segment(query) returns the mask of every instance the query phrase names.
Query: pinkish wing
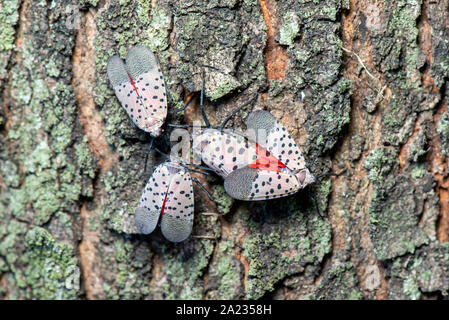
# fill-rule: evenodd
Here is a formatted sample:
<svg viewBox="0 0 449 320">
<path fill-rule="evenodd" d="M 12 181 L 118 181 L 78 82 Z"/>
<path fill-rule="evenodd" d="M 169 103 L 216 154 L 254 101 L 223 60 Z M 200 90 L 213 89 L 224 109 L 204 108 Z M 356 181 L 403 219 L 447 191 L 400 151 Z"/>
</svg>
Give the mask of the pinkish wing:
<svg viewBox="0 0 449 320">
<path fill-rule="evenodd" d="M 191 233 L 193 225 L 194 209 L 194 199 L 192 182 L 190 174 L 184 168 L 180 168 L 178 172 L 174 174 L 170 181 L 170 185 L 168 191 L 163 213 L 161 220 L 161 230 L 166 239 L 173 242 L 181 242 L 188 238 Z"/>
<path fill-rule="evenodd" d="M 235 134 L 225 133 L 215 129 L 207 129 L 197 138 L 198 144 L 197 151 L 201 152 L 201 158 L 205 164 L 216 171 L 220 176 L 225 177 L 233 171 L 246 166 L 257 158 L 257 155 L 255 145 Z"/>
<path fill-rule="evenodd" d="M 153 125 L 150 122 L 155 119 L 162 123 L 165 121 L 167 114 L 167 100 L 165 83 L 163 77 L 159 64 L 155 55 L 147 47 L 141 46 L 134 46 L 129 51 L 126 58 L 126 63 L 127 69 L 136 89 L 141 101 L 141 107 L 137 111 L 137 120 L 145 122 L 146 127 Z"/>
<path fill-rule="evenodd" d="M 135 46 L 129 50 L 126 60 L 126 65 L 119 56 L 114 56 L 109 59 L 107 67 L 107 74 L 116 95 L 125 110 L 134 124 L 139 128 L 149 133 L 155 137 L 159 136 L 167 114 L 167 105 L 165 84 L 161 72 L 159 65 L 155 56 L 148 48 L 141 46 Z"/>
<path fill-rule="evenodd" d="M 118 99 L 130 118 L 132 122 L 136 125 L 141 129 L 143 129 L 142 121 L 138 121 L 138 111 L 141 107 L 141 103 L 137 93 L 134 89 L 133 85 L 126 68 L 125 64 L 119 56 L 114 56 L 109 59 L 107 67 L 107 71 L 108 77 Z"/>
<path fill-rule="evenodd" d="M 225 178 L 224 185 L 226 192 L 233 198 L 240 200 L 254 201 L 257 200 L 264 200 L 278 198 L 290 195 L 298 191 L 300 188 L 297 177 L 294 175 L 289 173 L 261 170 L 247 166 L 232 172 Z"/>
<path fill-rule="evenodd" d="M 246 122 L 247 128 L 247 133 L 250 139 L 257 142 L 261 146 L 270 151 L 272 155 L 293 171 L 298 171 L 307 167 L 302 153 L 299 149 L 296 143 L 287 131 L 285 127 L 272 115 L 270 113 L 263 110 L 258 110 L 252 112 L 248 117 Z"/>
<path fill-rule="evenodd" d="M 170 178 L 173 174 L 171 172 L 167 162 L 158 165 L 149 179 L 146 185 L 136 209 L 135 216 L 134 218 L 136 227 L 139 232 L 143 234 L 148 234 L 154 231 L 159 220 L 164 201 L 169 185 Z"/>
</svg>

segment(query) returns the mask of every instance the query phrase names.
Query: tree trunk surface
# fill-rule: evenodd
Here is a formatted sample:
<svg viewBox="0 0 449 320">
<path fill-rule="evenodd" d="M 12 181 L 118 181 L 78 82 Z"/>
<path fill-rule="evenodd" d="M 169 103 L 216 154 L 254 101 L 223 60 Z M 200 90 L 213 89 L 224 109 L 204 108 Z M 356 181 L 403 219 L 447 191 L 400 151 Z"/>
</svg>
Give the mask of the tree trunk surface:
<svg viewBox="0 0 449 320">
<path fill-rule="evenodd" d="M 447 298 L 449 283 L 449 192 L 448 188 L 449 118 L 446 105 L 449 92 L 449 0 L 386 1 L 334 0 L 325 1 L 269 0 L 60 0 L 12 0 L 0 2 L 0 299 L 426 299 Z M 243 131 L 245 119 L 253 109 L 266 109 L 278 118 L 296 140 L 309 164 L 316 157 L 311 170 L 317 175 L 330 172 L 336 175 L 322 177 L 318 182 L 292 196 L 277 200 L 254 202 L 235 201 L 225 194 L 222 179 L 194 174 L 213 195 L 214 203 L 195 185 L 195 216 L 192 237 L 178 245 L 166 241 L 158 228 L 150 236 L 137 235 L 133 222 L 134 210 L 152 170 L 143 171 L 149 139 L 141 132 L 130 138 L 136 132 L 114 94 L 106 75 L 107 58 L 118 53 L 124 58 L 131 45 L 144 44 L 157 54 L 173 99 L 168 109 L 180 108 L 191 96 L 194 102 L 183 112 L 169 116 L 170 123 L 189 123 L 200 119 L 199 102 L 202 69 L 205 73 L 206 111 L 214 125 L 222 122 L 232 110 L 257 94 L 257 99 L 228 124 Z M 154 152 L 150 154 L 150 169 L 163 160 Z"/>
</svg>

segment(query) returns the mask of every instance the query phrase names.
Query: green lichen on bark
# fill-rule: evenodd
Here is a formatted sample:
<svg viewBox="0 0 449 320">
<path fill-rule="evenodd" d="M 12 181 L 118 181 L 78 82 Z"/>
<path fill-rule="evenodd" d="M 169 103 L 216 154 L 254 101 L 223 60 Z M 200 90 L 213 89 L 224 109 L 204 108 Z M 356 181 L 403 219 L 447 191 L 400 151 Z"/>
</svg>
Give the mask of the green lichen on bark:
<svg viewBox="0 0 449 320">
<path fill-rule="evenodd" d="M 435 84 L 438 88 L 442 88 L 447 81 L 449 73 L 449 57 L 447 53 L 449 50 L 449 43 L 445 40 L 449 38 L 449 31 L 445 22 L 446 22 L 449 16 L 447 10 L 441 10 L 442 6 L 447 6 L 447 2 L 441 3 L 436 3 L 430 2 L 428 5 L 427 17 L 432 30 L 431 35 L 432 48 L 433 62 L 430 66 L 430 74 Z"/>
<path fill-rule="evenodd" d="M 55 242 L 51 234 L 44 229 L 36 227 L 27 232 L 25 239 L 26 254 L 19 260 L 27 266 L 23 275 L 23 281 L 26 286 L 26 298 L 45 299 L 75 299 L 79 297 L 80 293 L 80 270 L 74 248 L 66 243 Z"/>
<path fill-rule="evenodd" d="M 51 32 L 43 19 L 47 13 L 43 3 L 34 3 L 35 7 L 29 13 L 36 21 L 40 21 L 44 30 L 46 30 L 45 37 L 34 37 L 34 33 L 41 31 L 32 28 L 23 34 L 25 47 L 17 58 L 21 60 L 12 69 L 12 86 L 11 91 L 13 110 L 11 110 L 11 127 L 8 131 L 8 140 L 18 152 L 9 155 L 16 163 L 23 163 L 23 171 L 19 173 L 25 182 L 22 187 L 12 186 L 13 190 L 24 197 L 15 202 L 22 205 L 16 208 L 30 206 L 33 212 L 28 214 L 23 210 L 12 210 L 17 217 L 39 224 L 47 222 L 55 212 L 65 210 L 73 206 L 82 194 L 81 185 L 84 178 L 76 164 L 77 156 L 73 151 L 74 148 L 87 148 L 76 137 L 81 128 L 77 123 L 77 113 L 74 94 L 70 82 L 71 77 L 68 69 L 74 38 L 73 32 L 65 28 L 64 24 L 55 26 Z M 50 60 L 60 69 L 60 76 L 56 79 L 47 75 L 44 67 Z M 64 11 L 62 3 L 52 14 L 55 18 L 60 16 Z M 84 167 L 91 167 L 89 160 L 84 160 Z M 61 47 L 64 43 L 68 44 L 64 51 Z"/>
<path fill-rule="evenodd" d="M 254 205 L 250 212 L 242 212 L 252 233 L 245 238 L 244 247 L 244 254 L 249 264 L 249 268 L 247 280 L 247 298 L 252 299 L 260 298 L 267 292 L 273 291 L 277 283 L 283 279 L 292 275 L 303 273 L 308 265 L 312 266 L 315 270 L 319 270 L 319 266 L 324 257 L 331 249 L 331 235 L 330 224 L 319 216 L 319 212 L 306 210 L 304 193 L 296 196 L 288 201 L 282 200 L 271 201 L 260 205 Z"/>
<path fill-rule="evenodd" d="M 219 179 L 208 181 L 222 217 L 200 214 L 212 211 L 196 190 L 194 235 L 215 237 L 215 240 L 192 238 L 181 244 L 170 244 L 157 229 L 151 236 L 137 236 L 133 221 L 134 209 L 151 171 L 143 172 L 146 147 L 146 136 L 140 132 L 133 140 L 124 135 L 135 132 L 109 85 L 105 71 L 108 58 L 114 54 L 124 55 L 133 44 L 145 44 L 158 55 L 168 85 L 174 98 L 173 108 L 182 106 L 185 92 L 200 91 L 202 69 L 206 69 L 206 97 L 219 103 L 215 106 L 207 103 L 207 110 L 218 124 L 239 101 L 244 101 L 255 92 L 267 92 L 266 99 L 246 108 L 242 120 L 254 108 L 266 107 L 298 138 L 303 138 L 301 148 L 308 160 L 320 152 L 314 173 L 330 172 L 332 152 L 340 148 L 339 142 L 351 120 L 350 99 L 353 84 L 343 76 L 343 55 L 341 39 L 342 11 L 350 9 L 349 1 L 276 1 L 279 24 L 274 41 L 289 55 L 285 78 L 267 82 L 264 56 L 267 38 L 265 22 L 258 1 L 220 0 L 210 1 L 84 0 L 79 3 L 80 15 L 93 14 L 96 28 L 94 100 L 104 120 L 107 141 L 119 160 L 100 175 L 83 133 L 73 88 L 71 64 L 76 32 L 65 25 L 68 1 L 30 1 L 25 8 L 23 26 L 18 30 L 20 0 L 0 4 L 0 50 L 0 225 L 0 298 L 80 298 L 79 267 L 76 248 L 80 239 L 80 207 L 92 213 L 87 222 L 89 231 L 98 235 L 94 263 L 101 288 L 97 298 L 122 299 L 160 298 L 225 299 L 284 297 L 283 289 L 289 288 L 310 299 L 363 299 L 357 262 L 362 264 L 372 257 L 358 246 L 364 239 L 354 220 L 361 218 L 367 205 L 369 235 L 376 258 L 384 263 L 390 298 L 416 299 L 435 292 L 445 295 L 448 289 L 448 247 L 436 242 L 438 200 L 427 157 L 434 126 L 432 117 L 438 107 L 442 109 L 449 69 L 444 12 L 435 3 L 428 4 L 427 18 L 431 28 L 433 62 L 429 69 L 437 90 L 422 86 L 429 61 L 423 53 L 418 28 L 423 19 L 422 1 L 410 2 L 400 0 L 384 3 L 380 24 L 374 28 L 363 19 L 356 32 L 359 41 L 368 41 L 372 49 L 372 73 L 387 85 L 392 94 L 388 101 L 374 101 L 378 92 L 370 88 L 362 103 L 368 113 L 361 110 L 365 128 L 372 129 L 376 117 L 380 118 L 381 137 L 373 145 L 362 131 L 352 136 L 348 167 L 354 170 L 361 158 L 372 188 L 366 203 L 351 200 L 359 192 L 348 184 L 336 193 L 345 195 L 332 218 L 344 222 L 341 232 L 348 236 L 339 252 L 331 252 L 331 226 L 326 217 L 328 198 L 332 191 L 331 180 L 319 181 L 316 185 L 285 199 L 251 204 L 234 201 L 225 195 Z M 437 128 L 443 155 L 448 156 L 449 135 L 447 113 L 443 113 Z M 408 157 L 400 164 L 398 159 L 405 142 Z M 151 155 L 149 167 L 154 167 L 161 160 Z M 181 115 L 170 116 L 169 122 L 180 122 Z M 19 35 L 21 49 L 12 50 Z M 318 213 L 310 193 L 317 197 Z M 250 269 L 245 280 L 245 259 Z M 3 104 L 8 112 L 7 131 Z M 318 284 L 314 283 L 318 274 L 324 274 Z"/>
<path fill-rule="evenodd" d="M 19 0 L 14 0 L 12 1 L 5 1 L 0 4 L 0 30 L 3 30 L 0 34 L 0 87 L 2 87 L 3 82 L 7 76 L 7 67 L 11 54 L 11 53 L 14 48 L 14 44 L 16 37 L 16 27 L 19 17 L 19 7 L 20 3 Z M 2 123 L 2 113 L 0 110 L 0 126 Z"/>
<path fill-rule="evenodd" d="M 440 119 L 438 123 L 437 131 L 438 133 L 441 145 L 441 151 L 444 157 L 449 157 L 449 113 L 445 112 Z M 447 101 L 448 95 L 447 89 L 446 88 L 445 97 Z"/>
<path fill-rule="evenodd" d="M 216 185 L 214 189 L 213 196 L 215 202 L 217 206 L 217 211 L 218 209 L 219 213 L 225 215 L 229 213 L 234 203 L 234 199 L 229 196 L 222 185 Z"/>
<path fill-rule="evenodd" d="M 393 148 L 379 147 L 372 151 L 366 159 L 364 166 L 368 171 L 368 176 L 374 186 L 369 213 L 370 217 L 370 233 L 376 255 L 381 261 L 408 253 L 413 253 L 417 247 L 429 243 L 429 238 L 418 224 L 423 211 L 428 192 L 432 190 L 433 183 L 431 175 L 427 173 L 418 182 L 405 175 L 398 172 L 397 154 Z"/>
<path fill-rule="evenodd" d="M 342 55 L 338 16 L 342 9 L 340 0 L 320 3 L 306 1 L 302 4 L 295 1 L 278 2 L 278 12 L 285 12 L 281 21 L 279 43 L 288 45 L 287 50 L 289 60 L 286 77 L 282 81 L 280 90 L 273 85 L 270 89 L 267 101 L 268 105 L 280 113 L 292 115 L 292 127 L 305 127 L 307 134 L 307 143 L 302 147 L 306 154 L 310 151 L 315 153 L 319 150 L 324 151 L 333 147 L 338 139 L 340 133 L 349 120 L 351 86 L 349 81 L 340 75 L 340 71 L 343 62 Z"/>
<path fill-rule="evenodd" d="M 209 275 L 208 286 L 205 288 L 207 292 L 205 296 L 209 299 L 240 299 L 244 297 L 243 282 L 244 267 L 240 261 L 234 256 L 232 251 L 235 247 L 234 239 L 229 240 L 222 240 L 218 246 L 217 253 L 212 262 L 208 274 Z"/>
<path fill-rule="evenodd" d="M 178 61 L 176 72 L 184 87 L 191 91 L 198 91 L 201 87 L 201 75 L 202 69 L 206 69 L 205 95 L 212 100 L 216 100 L 237 90 L 246 88 L 253 83 L 257 86 L 261 86 L 265 80 L 265 76 L 263 50 L 265 45 L 266 37 L 263 18 L 258 4 L 239 1 L 219 2 L 205 2 L 177 1 L 174 12 L 174 24 L 176 31 L 174 43 Z"/>
<path fill-rule="evenodd" d="M 166 270 L 165 271 L 167 278 L 166 283 L 163 284 L 164 298 L 169 299 L 201 299 L 204 294 L 204 287 L 201 278 L 208 265 L 214 246 L 212 240 L 206 240 L 192 239 L 179 246 L 172 244 L 163 245 L 162 248 L 163 257 Z"/>
<path fill-rule="evenodd" d="M 318 283 L 313 293 L 312 293 L 306 298 L 316 300 L 316 299 L 327 300 L 358 300 L 363 299 L 363 295 L 358 286 L 358 282 L 353 264 L 349 262 L 339 262 L 334 265 L 326 274 L 324 278 Z"/>
<path fill-rule="evenodd" d="M 74 216 L 70 219 L 76 221 L 81 197 L 91 195 L 88 187 L 94 166 L 86 155 L 88 148 L 83 140 L 79 138 L 82 134 L 74 92 L 71 83 L 71 71 L 70 64 L 73 47 L 75 43 L 75 31 L 66 27 L 66 7 L 69 2 L 57 2 L 49 12 L 46 1 L 34 1 L 27 5 L 24 15 L 27 21 L 20 30 L 21 47 L 11 59 L 10 64 L 11 80 L 2 94 L 2 98 L 7 100 L 9 127 L 7 132 L 2 132 L 0 139 L 2 147 L 0 158 L 0 167 L 4 163 L 9 170 L 2 170 L 0 180 L 5 181 L 4 197 L 9 198 L 4 206 L 5 213 L 1 222 L 10 228 L 10 234 L 0 240 L 1 245 L 10 248 L 10 252 L 3 252 L 2 256 L 8 256 L 7 263 L 8 295 L 17 298 L 39 298 L 52 297 L 75 298 L 80 294 L 79 290 L 71 291 L 60 288 L 60 278 L 48 278 L 45 287 L 50 289 L 57 286 L 63 293 L 48 291 L 49 296 L 45 296 L 45 289 L 34 288 L 27 282 L 36 280 L 22 265 L 19 257 L 28 257 L 34 247 L 23 246 L 23 240 L 14 235 L 23 234 L 25 230 L 15 231 L 16 221 L 26 221 L 30 227 L 47 224 L 61 238 L 69 243 L 76 243 L 75 233 L 65 233 L 60 231 L 68 214 Z M 82 161 L 78 157 L 77 150 L 84 149 Z M 32 290 L 26 289 L 27 285 L 31 286 Z M 52 239 L 48 233 L 48 242 Z"/>
<path fill-rule="evenodd" d="M 395 145 L 403 144 L 413 131 L 413 125 L 417 117 L 417 113 L 435 105 L 436 99 L 435 94 L 426 90 L 422 86 L 422 79 L 420 69 L 425 65 L 425 54 L 419 49 L 418 26 L 416 22 L 422 14 L 421 9 L 422 1 L 413 2 L 401 1 L 396 1 L 392 4 L 385 5 L 384 19 L 389 22 L 384 24 L 380 28 L 374 29 L 371 37 L 375 54 L 373 55 L 374 61 L 388 82 L 389 88 L 393 91 L 393 95 L 382 114 L 382 138 L 384 143 Z"/>
<path fill-rule="evenodd" d="M 449 268 L 449 248 L 447 243 L 433 243 L 427 246 L 418 249 L 414 255 L 407 255 L 403 257 L 395 259 L 387 270 L 387 275 L 390 279 L 389 289 L 389 294 L 388 298 L 393 299 L 411 299 L 416 300 L 421 298 L 427 293 L 429 294 L 439 292 L 446 296 L 449 289 L 449 278 L 448 274 Z"/>
<path fill-rule="evenodd" d="M 286 49 L 289 60 L 285 79 L 271 82 L 267 98 L 267 104 L 275 116 L 282 115 L 285 125 L 293 130 L 300 128 L 307 137 L 306 143 L 299 147 L 308 155 L 314 155 L 319 151 L 331 149 L 337 141 L 345 125 L 349 123 L 350 97 L 351 90 L 349 81 L 341 77 L 339 70 L 342 66 L 342 52 L 339 46 L 339 27 L 338 14 L 341 10 L 341 1 L 333 1 L 325 3 L 287 1 L 277 2 L 278 12 L 285 12 L 281 21 L 279 43 L 288 45 Z M 331 249 L 331 231 L 329 221 L 320 217 L 321 212 L 327 212 L 327 197 L 331 189 L 330 182 L 322 182 L 315 186 L 281 201 L 271 201 L 258 205 L 251 206 L 251 214 L 245 214 L 251 233 L 245 239 L 245 256 L 250 265 L 246 290 L 247 298 L 254 299 L 269 295 L 284 279 L 296 279 L 298 275 L 312 274 L 319 271 L 324 257 Z M 315 206 L 308 192 L 315 193 L 320 212 L 316 211 Z M 322 159 L 320 164 L 321 170 L 328 170 L 329 160 Z M 298 135 L 296 130 L 293 136 Z"/>
<path fill-rule="evenodd" d="M 420 2 L 399 1 L 384 2 L 382 15 L 365 16 L 363 11 L 356 34 L 369 35 L 369 44 L 373 49 L 374 77 L 378 77 L 377 90 L 385 83 L 391 92 L 391 96 L 380 104 L 381 136 L 380 145 L 374 147 L 364 159 L 363 164 L 373 188 L 368 204 L 369 224 L 369 232 L 376 258 L 383 261 L 392 276 L 388 284 L 389 298 L 415 299 L 421 297 L 422 287 L 414 273 L 421 260 L 417 258 L 424 252 L 431 255 L 436 246 L 436 228 L 439 211 L 436 186 L 429 163 L 428 154 L 435 130 L 439 133 L 442 145 L 442 152 L 445 153 L 445 114 L 435 129 L 434 112 L 441 107 L 445 86 L 445 79 L 448 75 L 444 68 L 447 55 L 440 50 L 447 45 L 437 38 L 445 32 L 438 18 L 445 13 L 438 13 L 437 5 Z M 432 48 L 439 48 L 432 52 L 432 63 L 426 55 L 426 23 L 430 23 L 432 42 Z M 371 98 L 364 97 L 363 104 L 379 105 L 379 91 Z M 428 69 L 436 86 L 437 91 L 426 80 Z M 410 268 L 410 264 L 401 263 L 407 260 L 413 260 L 415 268 Z M 370 112 L 375 112 L 375 108 L 366 108 Z"/>
<path fill-rule="evenodd" d="M 106 298 L 111 299 L 139 299 L 143 297 L 148 296 L 149 292 L 148 280 L 152 266 L 151 261 L 152 253 L 145 242 L 112 236 L 108 239 L 113 240 L 105 247 L 106 251 L 113 250 L 112 256 L 106 252 L 101 252 L 105 263 L 112 264 L 106 269 L 104 265 L 100 267 L 105 270 L 104 277 L 102 284 Z"/>
</svg>

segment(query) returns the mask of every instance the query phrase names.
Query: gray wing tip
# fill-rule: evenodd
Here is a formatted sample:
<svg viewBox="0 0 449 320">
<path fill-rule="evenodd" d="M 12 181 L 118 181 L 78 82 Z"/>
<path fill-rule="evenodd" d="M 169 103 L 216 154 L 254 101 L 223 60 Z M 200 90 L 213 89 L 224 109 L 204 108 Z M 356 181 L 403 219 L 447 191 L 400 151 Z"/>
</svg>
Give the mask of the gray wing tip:
<svg viewBox="0 0 449 320">
<path fill-rule="evenodd" d="M 146 46 L 142 45 L 135 45 L 129 49 L 128 54 L 130 53 L 137 52 L 150 52 L 148 53 L 153 54 L 151 50 Z"/>
<path fill-rule="evenodd" d="M 189 221 L 185 219 L 179 219 L 172 217 L 163 215 L 164 216 L 161 222 L 161 229 L 162 233 L 166 239 L 172 242 L 181 242 L 187 239 L 190 235 L 192 231 L 193 221 Z"/>
<path fill-rule="evenodd" d="M 108 66 L 112 63 L 116 62 L 117 61 L 122 61 L 122 60 L 119 55 L 115 55 L 111 56 L 108 60 Z"/>
<path fill-rule="evenodd" d="M 255 110 L 251 112 L 247 118 L 247 119 L 251 119 L 251 120 L 255 118 L 256 117 L 265 116 L 270 117 L 274 117 L 271 113 L 262 109 L 258 109 L 260 110 Z"/>
<path fill-rule="evenodd" d="M 157 212 L 152 212 L 142 207 L 137 207 L 134 217 L 134 219 L 135 225 L 138 231 L 142 234 L 149 234 L 154 231 L 157 225 L 158 219 L 160 214 Z"/>
<path fill-rule="evenodd" d="M 119 85 L 121 83 L 128 80 L 128 73 L 127 73 L 125 65 L 123 61 L 118 55 L 114 55 L 108 59 L 107 68 L 107 73 L 109 80 L 113 86 Z"/>
<path fill-rule="evenodd" d="M 246 123 L 247 127 L 252 128 L 263 128 L 267 130 L 269 130 L 277 121 L 277 120 L 270 112 L 260 109 L 262 110 L 256 110 L 250 113 L 250 114 L 247 118 Z"/>
<path fill-rule="evenodd" d="M 141 45 L 134 45 L 128 52 L 126 58 L 126 63 L 129 71 L 131 75 L 136 77 L 143 73 L 149 72 L 151 70 L 157 67 L 157 61 L 156 57 L 152 51 L 148 47 Z"/>
<path fill-rule="evenodd" d="M 253 182 L 257 174 L 257 170 L 247 166 L 233 171 L 225 178 L 224 185 L 225 191 L 233 198 L 239 200 L 250 200 L 251 191 Z"/>
<path fill-rule="evenodd" d="M 142 45 L 136 45 L 132 47 L 128 51 L 126 59 L 128 60 L 129 57 L 144 55 L 153 55 L 152 51 L 147 47 Z"/>
</svg>

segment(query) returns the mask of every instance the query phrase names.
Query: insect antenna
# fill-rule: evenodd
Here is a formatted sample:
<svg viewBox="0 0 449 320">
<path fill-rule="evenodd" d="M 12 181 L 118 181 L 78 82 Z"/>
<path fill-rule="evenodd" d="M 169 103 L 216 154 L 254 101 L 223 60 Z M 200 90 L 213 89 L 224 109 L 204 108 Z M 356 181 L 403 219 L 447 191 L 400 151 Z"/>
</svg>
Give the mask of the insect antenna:
<svg viewBox="0 0 449 320">
<path fill-rule="evenodd" d="M 222 131 L 227 123 L 231 118 L 235 116 L 236 113 L 249 104 L 256 100 L 257 96 L 257 92 L 253 97 L 242 105 L 234 109 L 231 113 L 222 123 L 219 127 L 219 131 Z"/>
<path fill-rule="evenodd" d="M 208 171 L 216 173 L 217 172 L 213 169 L 206 167 L 194 164 L 194 163 L 183 161 L 181 161 L 181 164 L 186 170 L 199 173 L 206 175 L 211 175 L 207 172 L 204 171 Z M 196 169 L 189 168 L 188 165 L 192 166 Z M 202 170 L 195 170 L 197 169 L 201 169 Z"/>
<path fill-rule="evenodd" d="M 337 177 L 341 175 L 345 172 L 346 172 L 346 169 L 344 169 L 339 173 L 326 172 L 321 174 L 320 174 L 315 177 L 317 181 L 319 179 L 320 179 L 324 177 L 333 176 Z"/>
<path fill-rule="evenodd" d="M 320 174 L 314 177 L 318 180 L 324 177 L 333 176 L 338 176 L 342 174 L 342 173 L 346 171 L 345 168 L 343 171 L 337 174 L 335 173 L 328 172 Z M 320 149 L 320 150 L 315 156 L 308 167 L 311 168 L 312 168 L 318 157 L 322 152 L 324 148 L 324 146 L 323 145 Z"/>
<path fill-rule="evenodd" d="M 339 176 L 343 173 L 336 174 L 336 173 L 327 172 L 325 173 L 320 174 L 315 177 L 317 180 L 323 178 L 323 177 L 334 176 Z M 343 171 L 345 171 L 344 169 Z"/>
<path fill-rule="evenodd" d="M 154 147 L 153 150 L 154 150 L 160 154 L 168 159 L 170 159 L 170 156 L 165 153 L 161 151 L 156 147 Z"/>
<path fill-rule="evenodd" d="M 317 182 L 321 178 L 325 177 L 330 176 L 339 176 L 347 170 L 343 169 L 342 172 L 338 173 L 339 174 L 335 173 L 328 172 L 320 174 L 315 177 Z M 314 193 L 309 191 L 310 197 L 313 201 L 315 205 L 315 207 L 320 217 L 324 218 L 319 209 L 318 203 Z"/>
</svg>

